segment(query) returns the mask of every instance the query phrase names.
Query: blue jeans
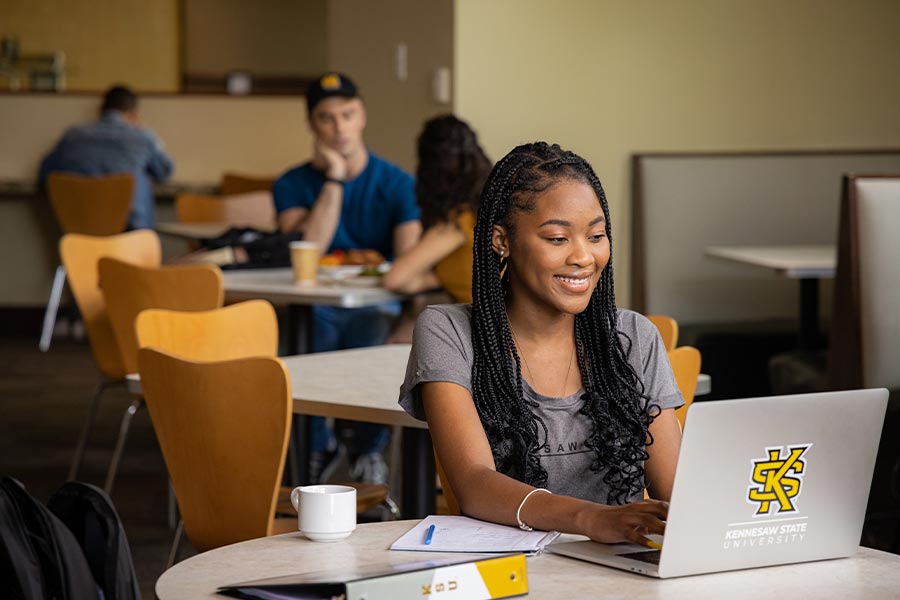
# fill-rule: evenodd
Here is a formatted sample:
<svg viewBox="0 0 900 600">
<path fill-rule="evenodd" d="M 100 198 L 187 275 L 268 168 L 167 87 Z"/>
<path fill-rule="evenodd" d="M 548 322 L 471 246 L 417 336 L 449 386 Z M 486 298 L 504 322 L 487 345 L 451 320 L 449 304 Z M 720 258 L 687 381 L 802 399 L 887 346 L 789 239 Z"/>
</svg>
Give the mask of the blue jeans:
<svg viewBox="0 0 900 600">
<path fill-rule="evenodd" d="M 347 309 L 339 307 L 313 306 L 313 328 L 312 353 L 366 347 L 384 344 L 400 311 L 400 305 L 397 301 L 373 307 Z M 335 428 L 347 442 L 349 454 L 352 460 L 364 454 L 381 452 L 389 444 L 390 430 L 387 426 L 362 422 L 338 420 Z M 325 453 L 336 444 L 335 432 L 329 429 L 323 417 L 311 417 L 311 452 Z"/>
</svg>

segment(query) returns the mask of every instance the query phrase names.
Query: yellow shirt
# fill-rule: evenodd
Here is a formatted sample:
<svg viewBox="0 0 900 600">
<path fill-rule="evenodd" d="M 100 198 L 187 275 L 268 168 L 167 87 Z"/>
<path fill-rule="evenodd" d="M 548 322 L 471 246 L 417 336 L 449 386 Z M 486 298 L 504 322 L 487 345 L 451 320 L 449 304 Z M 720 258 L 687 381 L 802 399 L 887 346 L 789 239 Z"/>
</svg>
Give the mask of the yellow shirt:
<svg viewBox="0 0 900 600">
<path fill-rule="evenodd" d="M 434 269 L 435 273 L 442 285 L 457 303 L 472 303 L 472 278 L 475 213 L 471 211 L 465 211 L 456 218 L 456 225 L 465 234 L 466 242 L 437 264 Z"/>
</svg>

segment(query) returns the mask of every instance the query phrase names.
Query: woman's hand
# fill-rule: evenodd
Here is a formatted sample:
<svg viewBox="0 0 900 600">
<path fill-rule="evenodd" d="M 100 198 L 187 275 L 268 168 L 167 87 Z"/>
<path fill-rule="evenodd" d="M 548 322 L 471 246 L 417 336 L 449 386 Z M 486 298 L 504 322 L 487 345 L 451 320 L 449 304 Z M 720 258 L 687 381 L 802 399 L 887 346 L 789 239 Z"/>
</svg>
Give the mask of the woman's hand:
<svg viewBox="0 0 900 600">
<path fill-rule="evenodd" d="M 578 527 L 579 532 L 598 542 L 607 543 L 619 543 L 625 541 L 653 548 L 658 546 L 645 536 L 649 534 L 664 534 L 669 503 L 656 500 L 645 500 L 639 502 L 618 506 L 593 505 L 582 512 L 578 517 L 581 522 Z"/>
</svg>

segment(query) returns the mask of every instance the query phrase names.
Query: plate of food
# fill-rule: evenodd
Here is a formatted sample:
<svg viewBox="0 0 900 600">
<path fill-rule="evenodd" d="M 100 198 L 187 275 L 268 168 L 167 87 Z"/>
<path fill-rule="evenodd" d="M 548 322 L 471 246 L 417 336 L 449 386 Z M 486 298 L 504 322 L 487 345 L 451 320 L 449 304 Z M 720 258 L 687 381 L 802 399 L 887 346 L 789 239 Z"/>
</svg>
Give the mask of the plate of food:
<svg viewBox="0 0 900 600">
<path fill-rule="evenodd" d="M 380 275 L 389 268 L 389 264 L 379 252 L 374 250 L 337 250 L 321 257 L 319 261 L 319 275 L 322 280 L 334 282 L 346 282 L 351 279 L 358 279 L 362 277 L 374 277 L 380 280 Z M 365 286 L 378 285 L 370 283 L 366 283 Z"/>
</svg>

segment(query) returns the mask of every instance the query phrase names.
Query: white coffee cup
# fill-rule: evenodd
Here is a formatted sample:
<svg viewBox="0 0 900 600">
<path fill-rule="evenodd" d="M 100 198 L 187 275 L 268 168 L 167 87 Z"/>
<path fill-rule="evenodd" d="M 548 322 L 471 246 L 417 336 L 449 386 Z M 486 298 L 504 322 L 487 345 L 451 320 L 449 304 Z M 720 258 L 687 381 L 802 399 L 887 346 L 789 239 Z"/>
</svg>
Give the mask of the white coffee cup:
<svg viewBox="0 0 900 600">
<path fill-rule="evenodd" d="M 332 542 L 348 537 L 356 527 L 356 489 L 350 486 L 336 485 L 311 485 L 294 488 L 291 494 L 291 501 L 298 513 L 298 528 L 310 540 L 320 542 Z"/>
</svg>

